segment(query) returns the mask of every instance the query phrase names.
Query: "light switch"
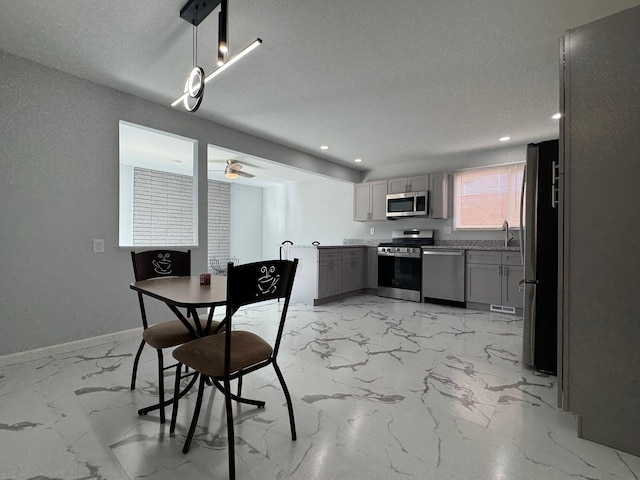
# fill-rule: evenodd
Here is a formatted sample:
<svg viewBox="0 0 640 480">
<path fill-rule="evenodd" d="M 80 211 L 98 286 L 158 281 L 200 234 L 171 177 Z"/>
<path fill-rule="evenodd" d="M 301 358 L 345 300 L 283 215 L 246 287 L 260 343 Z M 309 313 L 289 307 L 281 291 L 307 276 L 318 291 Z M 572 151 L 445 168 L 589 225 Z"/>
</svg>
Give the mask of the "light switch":
<svg viewBox="0 0 640 480">
<path fill-rule="evenodd" d="M 448 235 L 449 235 L 453 232 L 452 231 L 451 227 L 444 227 L 443 232 L 443 234 Z"/>
<path fill-rule="evenodd" d="M 104 239 L 93 239 L 93 253 L 104 253 Z"/>
</svg>

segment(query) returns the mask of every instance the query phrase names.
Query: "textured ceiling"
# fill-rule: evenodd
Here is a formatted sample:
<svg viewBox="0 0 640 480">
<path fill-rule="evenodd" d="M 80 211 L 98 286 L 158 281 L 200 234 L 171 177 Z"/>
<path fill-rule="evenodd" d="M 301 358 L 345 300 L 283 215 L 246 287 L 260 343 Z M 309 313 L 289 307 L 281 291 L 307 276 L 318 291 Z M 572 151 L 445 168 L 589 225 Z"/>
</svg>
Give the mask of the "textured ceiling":
<svg viewBox="0 0 640 480">
<path fill-rule="evenodd" d="M 404 164 L 499 147 L 498 138 L 509 134 L 512 145 L 556 137 L 559 126 L 549 118 L 558 110 L 558 62 L 559 36 L 567 29 L 639 4 L 639 0 L 364 0 L 229 0 L 230 47 L 232 55 L 259 36 L 264 45 L 207 84 L 203 103 L 196 115 L 359 169 L 374 171 L 389 163 Z M 180 95 L 192 63 L 192 27 L 178 16 L 184 0 L 47 0 L 0 0 L 0 49 L 90 80 L 166 105 Z M 216 11 L 198 27 L 198 62 L 209 74 L 215 67 Z M 317 149 L 323 143 L 332 146 L 327 152 Z M 363 157 L 364 163 L 353 164 L 355 157 Z"/>
</svg>

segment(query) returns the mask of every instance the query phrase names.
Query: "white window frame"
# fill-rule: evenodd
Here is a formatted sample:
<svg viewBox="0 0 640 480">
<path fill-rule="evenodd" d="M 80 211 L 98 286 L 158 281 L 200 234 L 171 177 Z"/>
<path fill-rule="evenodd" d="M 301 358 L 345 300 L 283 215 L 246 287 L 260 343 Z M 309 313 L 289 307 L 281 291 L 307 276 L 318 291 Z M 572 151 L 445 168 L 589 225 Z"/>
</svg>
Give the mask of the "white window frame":
<svg viewBox="0 0 640 480">
<path fill-rule="evenodd" d="M 455 230 L 502 230 L 503 220 L 508 220 L 510 227 L 519 228 L 520 224 L 520 200 L 522 185 L 522 177 L 524 170 L 525 162 L 515 162 L 511 163 L 488 165 L 465 169 L 461 169 L 454 172 L 454 197 L 453 201 L 454 205 L 453 225 Z M 475 225 L 462 223 L 462 211 L 464 200 L 464 187 L 461 182 L 466 173 L 482 173 L 483 169 L 489 176 L 494 172 L 499 173 L 502 168 L 505 174 L 510 176 L 506 183 L 495 185 L 496 189 L 503 187 L 508 189 L 505 200 L 510 203 L 502 207 L 504 211 L 502 216 L 507 218 L 496 218 L 495 221 L 488 222 L 481 225 Z"/>
<path fill-rule="evenodd" d="M 166 247 L 198 247 L 198 194 L 197 165 L 198 141 L 193 139 L 120 120 L 119 125 L 119 246 L 127 248 Z M 135 244 L 133 230 L 134 215 L 133 211 L 134 201 L 134 171 L 136 167 L 158 171 L 191 176 L 193 181 L 192 234 L 190 240 L 174 241 L 158 237 L 142 244 Z M 163 142 L 181 142 L 183 154 L 181 159 L 170 158 L 167 152 L 173 148 L 162 149 Z M 139 129 L 143 139 L 140 144 L 132 145 L 123 140 L 127 132 L 131 133 L 131 128 Z M 148 139 L 158 135 L 157 142 Z M 157 163 L 150 163 L 149 159 L 153 161 L 157 157 Z"/>
</svg>

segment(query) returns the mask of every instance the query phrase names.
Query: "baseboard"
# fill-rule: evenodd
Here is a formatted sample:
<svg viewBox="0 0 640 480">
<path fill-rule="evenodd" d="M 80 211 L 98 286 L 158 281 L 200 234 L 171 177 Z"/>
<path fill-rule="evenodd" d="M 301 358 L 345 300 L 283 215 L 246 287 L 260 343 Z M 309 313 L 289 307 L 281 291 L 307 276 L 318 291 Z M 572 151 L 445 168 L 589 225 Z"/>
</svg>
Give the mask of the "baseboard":
<svg viewBox="0 0 640 480">
<path fill-rule="evenodd" d="M 8 366 L 49 357 L 58 354 L 71 352 L 130 338 L 134 336 L 141 338 L 142 327 L 103 335 L 46 347 L 20 352 L 0 356 L 0 367 Z"/>
<path fill-rule="evenodd" d="M 355 296 L 360 294 L 365 293 L 365 289 L 358 289 L 360 290 L 355 290 L 335 295 L 313 300 L 313 306 L 317 306 L 336 301 Z"/>
</svg>

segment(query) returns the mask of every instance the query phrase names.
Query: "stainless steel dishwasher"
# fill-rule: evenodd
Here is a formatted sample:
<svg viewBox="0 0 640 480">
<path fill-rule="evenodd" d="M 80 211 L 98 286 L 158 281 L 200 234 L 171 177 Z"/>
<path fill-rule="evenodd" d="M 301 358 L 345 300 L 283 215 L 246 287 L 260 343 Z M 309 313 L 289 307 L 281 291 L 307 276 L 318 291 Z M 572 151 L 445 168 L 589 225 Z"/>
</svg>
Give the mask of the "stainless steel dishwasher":
<svg viewBox="0 0 640 480">
<path fill-rule="evenodd" d="M 422 248 L 422 296 L 425 301 L 434 300 L 443 300 L 451 302 L 459 302 L 464 303 L 465 297 L 465 250 L 447 250 Z"/>
</svg>

